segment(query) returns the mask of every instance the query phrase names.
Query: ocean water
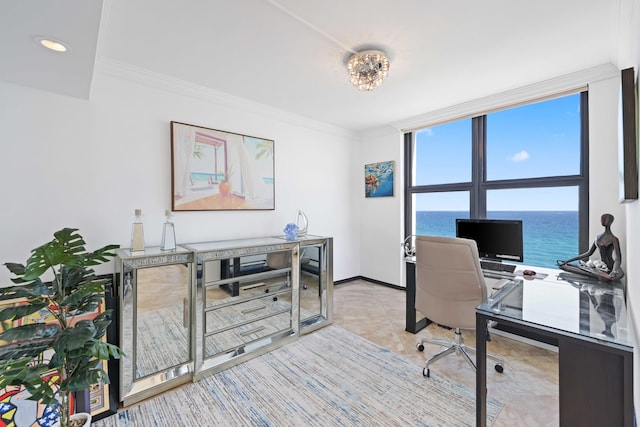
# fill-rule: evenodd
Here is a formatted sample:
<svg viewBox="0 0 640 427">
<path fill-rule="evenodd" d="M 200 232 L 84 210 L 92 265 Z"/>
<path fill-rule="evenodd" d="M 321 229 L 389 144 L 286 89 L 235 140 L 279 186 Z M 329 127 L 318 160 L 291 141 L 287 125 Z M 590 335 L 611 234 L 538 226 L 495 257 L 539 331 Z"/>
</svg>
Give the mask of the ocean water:
<svg viewBox="0 0 640 427">
<path fill-rule="evenodd" d="M 222 173 L 218 173 L 217 175 L 212 173 L 202 173 L 192 172 L 191 175 L 191 179 L 193 183 L 198 183 L 209 182 L 209 179 L 216 182 L 220 181 L 224 178 L 224 174 Z"/>
<path fill-rule="evenodd" d="M 565 260 L 578 255 L 578 211 L 492 211 L 487 213 L 487 219 L 519 219 L 523 221 L 524 264 L 533 266 L 556 267 L 556 260 Z M 468 218 L 468 213 L 459 211 L 417 211 L 416 216 L 416 234 L 455 237 L 455 218 Z"/>
</svg>

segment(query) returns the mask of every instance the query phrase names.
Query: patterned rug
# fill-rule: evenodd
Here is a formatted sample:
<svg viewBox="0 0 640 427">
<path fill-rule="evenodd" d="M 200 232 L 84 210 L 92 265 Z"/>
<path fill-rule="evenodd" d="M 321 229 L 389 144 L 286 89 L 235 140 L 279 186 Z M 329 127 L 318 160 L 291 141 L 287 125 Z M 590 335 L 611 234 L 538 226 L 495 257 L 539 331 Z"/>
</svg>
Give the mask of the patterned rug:
<svg viewBox="0 0 640 427">
<path fill-rule="evenodd" d="M 430 378 L 422 377 L 422 367 L 338 326 L 332 325 L 301 337 L 290 344 L 196 382 L 165 393 L 91 425 L 97 427 L 162 426 L 170 427 L 207 426 L 379 426 L 475 426 L 475 392 L 467 387 L 432 373 Z M 489 397 L 488 408 L 488 425 L 492 424 L 504 405 Z"/>
</svg>

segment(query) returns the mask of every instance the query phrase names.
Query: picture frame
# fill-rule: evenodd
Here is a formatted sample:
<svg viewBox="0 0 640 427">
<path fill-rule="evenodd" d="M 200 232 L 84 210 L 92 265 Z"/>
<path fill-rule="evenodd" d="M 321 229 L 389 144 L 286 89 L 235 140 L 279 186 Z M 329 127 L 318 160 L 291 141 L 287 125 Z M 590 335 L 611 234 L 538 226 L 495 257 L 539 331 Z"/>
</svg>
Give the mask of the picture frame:
<svg viewBox="0 0 640 427">
<path fill-rule="evenodd" d="M 385 161 L 383 162 L 365 164 L 364 169 L 365 198 L 388 197 L 394 197 L 394 185 L 395 161 Z"/>
<path fill-rule="evenodd" d="M 38 427 L 51 424 L 56 421 L 57 417 L 52 418 L 52 410 L 39 402 L 26 399 L 29 394 L 24 388 L 9 387 L 0 391 L 0 425 L 13 425 L 28 427 Z M 101 361 L 103 368 L 108 375 L 110 384 L 97 383 L 83 393 L 75 393 L 73 404 L 76 412 L 87 412 L 91 414 L 93 420 L 98 420 L 116 413 L 118 405 L 118 361 L 113 359 L 108 361 Z M 107 310 L 115 308 L 115 298 L 113 294 L 112 275 L 104 275 L 97 278 L 101 280 L 107 279 L 109 282 L 105 289 L 104 296 L 96 311 L 83 314 L 74 321 L 90 319 Z M 23 319 L 11 321 L 5 321 L 0 324 L 0 331 L 16 326 L 42 320 L 46 322 L 54 319 L 48 319 L 46 309 L 30 316 L 26 323 Z M 103 339 L 111 343 L 117 343 L 117 331 L 116 316 L 112 314 L 112 320 Z M 24 304 L 27 298 L 0 299 L 0 308 Z M 50 377 L 49 381 L 56 381 L 55 377 Z M 8 344 L 0 341 L 0 346 Z"/>
<path fill-rule="evenodd" d="M 118 390 L 119 390 L 119 359 L 110 358 L 108 361 L 102 360 L 103 367 L 109 378 L 109 384 L 105 386 L 104 384 L 98 384 L 93 386 L 84 393 L 76 393 L 76 405 L 79 411 L 87 412 L 91 414 L 92 420 L 96 421 L 107 417 L 117 413 L 119 402 Z M 118 317 L 116 312 L 117 304 L 117 297 L 115 292 L 114 275 L 112 274 L 97 275 L 97 280 L 106 280 L 105 290 L 101 304 L 102 309 L 111 310 L 111 322 L 103 339 L 112 344 L 119 345 L 119 330 Z M 97 310 L 94 315 L 100 314 Z"/>
<path fill-rule="evenodd" d="M 621 85 L 619 109 L 618 115 L 619 125 L 619 132 L 618 137 L 619 145 L 618 149 L 619 159 L 619 197 L 621 203 L 631 202 L 638 199 L 638 125 L 637 121 L 638 105 L 638 90 L 635 75 L 634 68 L 628 68 L 621 71 Z"/>
<path fill-rule="evenodd" d="M 179 122 L 171 121 L 171 171 L 172 211 L 258 210 L 275 210 L 275 157 L 273 140 L 213 129 Z"/>
</svg>

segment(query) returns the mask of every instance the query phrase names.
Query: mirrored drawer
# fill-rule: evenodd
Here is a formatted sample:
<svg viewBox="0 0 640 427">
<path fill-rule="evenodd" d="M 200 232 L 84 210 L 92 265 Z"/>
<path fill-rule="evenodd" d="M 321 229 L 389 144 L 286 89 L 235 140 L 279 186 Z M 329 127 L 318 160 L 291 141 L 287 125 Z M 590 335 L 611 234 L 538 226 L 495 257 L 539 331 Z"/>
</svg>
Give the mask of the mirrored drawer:
<svg viewBox="0 0 640 427">
<path fill-rule="evenodd" d="M 291 312 L 286 312 L 253 322 L 222 332 L 211 335 L 205 337 L 205 358 L 213 357 L 217 354 L 229 351 L 259 339 L 291 328 Z"/>
<path fill-rule="evenodd" d="M 215 308 L 207 307 L 205 314 L 206 319 L 204 332 L 207 333 L 224 330 L 239 324 L 285 312 L 290 314 L 292 306 L 291 301 L 291 291 L 282 293 L 278 293 L 230 305 Z"/>
<path fill-rule="evenodd" d="M 283 291 L 291 291 L 290 283 L 279 278 L 279 280 L 271 282 L 257 281 L 245 284 L 239 289 L 235 296 L 230 295 L 225 288 L 226 285 L 221 286 L 217 285 L 208 285 L 205 293 L 207 307 L 214 307 L 223 306 L 246 300 L 251 298 L 274 294 Z"/>
</svg>

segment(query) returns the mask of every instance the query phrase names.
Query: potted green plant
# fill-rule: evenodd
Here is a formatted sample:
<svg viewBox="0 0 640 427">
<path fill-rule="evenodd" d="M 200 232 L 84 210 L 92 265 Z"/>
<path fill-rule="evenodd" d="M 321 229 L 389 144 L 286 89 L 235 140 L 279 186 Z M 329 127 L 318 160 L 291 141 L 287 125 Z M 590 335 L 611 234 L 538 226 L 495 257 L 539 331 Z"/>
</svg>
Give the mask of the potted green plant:
<svg viewBox="0 0 640 427">
<path fill-rule="evenodd" d="M 12 322 L 39 313 L 46 313 L 53 322 L 24 323 L 0 332 L 0 341 L 8 343 L 0 348 L 0 388 L 11 386 L 23 386 L 30 395 L 29 399 L 38 401 L 56 408 L 61 427 L 71 427 L 70 393 L 82 391 L 99 382 L 109 383 L 108 375 L 102 370 L 100 361 L 119 357 L 123 354 L 118 347 L 102 340 L 111 321 L 109 309 L 90 320 L 77 320 L 78 316 L 95 311 L 100 303 L 105 289 L 106 280 L 99 280 L 91 267 L 109 261 L 118 245 L 109 245 L 92 252 L 87 251 L 82 237 L 74 228 L 65 228 L 53 234 L 55 239 L 32 250 L 26 264 L 10 263 L 5 264 L 13 276 L 14 286 L 0 288 L 0 297 L 21 299 L 21 303 L 0 310 L 0 321 Z M 42 379 L 50 371 L 59 380 L 54 383 Z M 51 276 L 45 283 L 42 277 L 47 274 Z"/>
</svg>

